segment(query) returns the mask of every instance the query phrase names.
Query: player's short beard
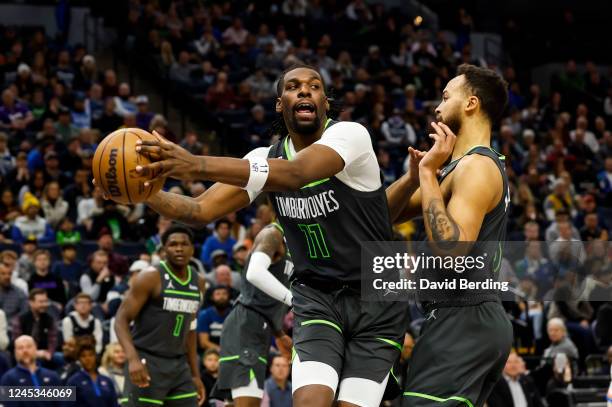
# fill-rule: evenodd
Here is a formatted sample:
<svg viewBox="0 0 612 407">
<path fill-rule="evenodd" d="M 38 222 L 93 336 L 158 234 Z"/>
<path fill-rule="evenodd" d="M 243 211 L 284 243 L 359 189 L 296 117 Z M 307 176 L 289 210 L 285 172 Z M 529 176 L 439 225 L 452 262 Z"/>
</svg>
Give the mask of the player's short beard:
<svg viewBox="0 0 612 407">
<path fill-rule="evenodd" d="M 462 121 L 460 115 L 458 114 L 450 113 L 444 116 L 440 115 L 442 114 L 437 115 L 436 120 L 442 122 L 447 125 L 454 134 L 458 136 L 462 125 Z"/>
<path fill-rule="evenodd" d="M 294 112 L 293 111 L 289 118 L 289 123 L 287 123 L 287 127 L 291 130 L 297 134 L 302 135 L 308 136 L 313 134 L 317 132 L 320 128 L 321 124 L 321 119 L 317 114 L 313 121 L 309 123 L 303 124 L 299 123 Z"/>
</svg>

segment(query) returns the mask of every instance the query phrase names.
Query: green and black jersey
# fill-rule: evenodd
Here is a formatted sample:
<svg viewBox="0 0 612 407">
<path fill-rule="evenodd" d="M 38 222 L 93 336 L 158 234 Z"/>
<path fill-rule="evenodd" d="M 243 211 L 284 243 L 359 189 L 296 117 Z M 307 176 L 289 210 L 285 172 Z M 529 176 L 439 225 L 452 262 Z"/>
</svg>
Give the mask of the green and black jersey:
<svg viewBox="0 0 612 407">
<path fill-rule="evenodd" d="M 490 212 L 485 215 L 476 241 L 468 255 L 472 257 L 485 256 L 484 268 L 474 268 L 461 276 L 472 281 L 481 282 L 489 279 L 497 280 L 502 261 L 503 241 L 505 240 L 508 217 L 508 207 L 510 200 L 509 185 L 504 164 L 504 157 L 488 147 L 476 146 L 467 152 L 464 156 L 451 162 L 441 170 L 439 178 L 440 183 L 455 169 L 461 158 L 473 154 L 477 154 L 489 157 L 495 162 L 502 176 L 503 184 L 503 192 L 499 202 Z M 483 301 L 499 300 L 499 293 L 495 290 L 476 289 L 464 290 L 437 290 L 443 297 L 433 303 L 437 306 L 445 305 L 450 306 L 479 303 Z M 427 305 L 431 307 L 432 303 Z"/>
<path fill-rule="evenodd" d="M 133 342 L 135 347 L 148 353 L 163 357 L 176 357 L 184 355 L 187 349 L 187 339 L 191 324 L 196 319 L 202 297 L 199 286 L 198 274 L 189 267 L 185 280 L 181 281 L 172 271 L 166 262 L 162 262 L 157 268 L 161 279 L 161 291 L 159 297 L 150 297 L 147 301 L 135 320 L 132 329 Z"/>
<path fill-rule="evenodd" d="M 269 193 L 287 242 L 295 269 L 294 274 L 297 279 L 302 281 L 358 283 L 361 276 L 361 243 L 369 241 L 392 241 L 392 231 L 385 190 L 382 184 L 378 189 L 371 191 L 359 191 L 347 185 L 334 176 L 329 178 L 312 182 L 296 191 Z M 271 147 L 268 157 L 292 160 L 288 135 Z M 329 121 L 326 131 L 337 122 Z"/>
</svg>

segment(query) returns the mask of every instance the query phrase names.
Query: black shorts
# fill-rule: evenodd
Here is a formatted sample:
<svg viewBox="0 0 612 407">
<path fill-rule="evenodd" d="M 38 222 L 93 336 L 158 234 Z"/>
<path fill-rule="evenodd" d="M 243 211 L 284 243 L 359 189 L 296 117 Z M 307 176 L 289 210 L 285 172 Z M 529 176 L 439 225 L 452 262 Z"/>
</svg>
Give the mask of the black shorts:
<svg viewBox="0 0 612 407">
<path fill-rule="evenodd" d="M 272 329 L 262 315 L 253 310 L 247 308 L 238 303 L 224 322 L 221 336 L 219 374 L 217 385 L 218 390 L 229 390 L 241 387 L 248 386 L 252 379 L 256 379 L 259 388 L 263 390 L 267 366 L 267 359 L 272 337 Z"/>
<path fill-rule="evenodd" d="M 497 302 L 484 302 L 478 305 L 435 309 L 429 312 L 413 351 L 406 380 L 406 385 L 402 401 L 402 407 L 439 407 L 443 401 L 445 407 L 458 406 L 473 407 L 482 406 L 496 383 L 500 378 L 511 348 L 513 336 L 511 324 L 501 304 Z"/>
<path fill-rule="evenodd" d="M 186 355 L 181 357 L 173 358 L 166 358 L 147 353 L 141 350 L 137 350 L 140 358 L 146 360 L 146 366 L 151 379 L 148 387 L 142 388 L 134 385 L 129 378 L 128 365 L 125 366 L 125 382 L 123 396 L 120 400 L 121 406 L 145 406 L 150 407 L 156 405 L 184 407 L 190 406 L 197 406 L 197 394 Z"/>
<path fill-rule="evenodd" d="M 352 288 L 342 288 L 332 291 L 323 291 L 296 281 L 292 286 L 293 304 L 295 317 L 293 336 L 294 349 L 300 361 L 315 361 L 324 363 L 334 368 L 338 374 L 340 381 L 345 378 L 362 378 L 381 383 L 390 372 L 401 351 L 408 322 L 408 303 L 402 302 L 362 301 L 360 292 Z"/>
</svg>

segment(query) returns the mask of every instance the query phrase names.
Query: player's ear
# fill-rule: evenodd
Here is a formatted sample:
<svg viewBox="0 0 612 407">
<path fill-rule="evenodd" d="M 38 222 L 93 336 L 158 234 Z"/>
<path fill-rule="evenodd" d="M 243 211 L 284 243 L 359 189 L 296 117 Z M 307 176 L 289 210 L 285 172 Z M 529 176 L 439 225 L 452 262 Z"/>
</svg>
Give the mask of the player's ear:
<svg viewBox="0 0 612 407">
<path fill-rule="evenodd" d="M 476 112 L 479 107 L 480 101 L 477 96 L 472 95 L 468 97 L 465 109 L 465 113 L 470 114 Z"/>
<path fill-rule="evenodd" d="M 328 113 L 330 109 L 330 105 L 329 100 L 327 96 L 325 96 L 325 108 Z"/>
<path fill-rule="evenodd" d="M 276 99 L 275 108 L 276 113 L 282 113 L 281 100 L 281 98 L 279 97 Z"/>
</svg>

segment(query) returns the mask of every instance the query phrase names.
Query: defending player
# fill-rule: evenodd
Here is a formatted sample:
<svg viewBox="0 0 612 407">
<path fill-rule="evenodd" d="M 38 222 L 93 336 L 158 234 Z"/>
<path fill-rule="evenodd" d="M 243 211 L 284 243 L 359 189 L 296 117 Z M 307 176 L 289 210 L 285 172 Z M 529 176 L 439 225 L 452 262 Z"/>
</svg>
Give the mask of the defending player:
<svg viewBox="0 0 612 407">
<path fill-rule="evenodd" d="M 283 319 L 292 303 L 292 295 L 288 288 L 290 275 L 293 270 L 293 263 L 286 257 L 282 231 L 277 224 L 273 223 L 262 230 L 255 239 L 253 249 L 247 261 L 243 283 L 243 288 L 236 305 L 224 323 L 220 344 L 221 350 L 220 366 L 217 387 L 221 390 L 230 391 L 235 407 L 258 407 L 261 403 L 267 365 L 267 357 L 273 334 L 276 338 L 277 345 L 286 358 L 290 360 L 291 340 L 282 330 Z"/>
<path fill-rule="evenodd" d="M 161 237 L 167 258 L 160 266 L 141 271 L 133 282 L 117 313 L 115 327 L 118 338 L 126 354 L 128 361 L 127 369 L 129 374 L 125 384 L 122 405 L 139 406 L 163 405 L 168 406 L 195 406 L 204 401 L 204 388 L 200 378 L 197 360 L 195 322 L 205 287 L 204 279 L 188 265 L 194 251 L 192 232 L 187 228 L 175 225 L 170 227 Z M 131 333 L 129 327 L 130 321 L 134 321 Z"/>
<path fill-rule="evenodd" d="M 391 206 L 393 221 L 404 221 L 422 213 L 429 240 L 441 247 L 458 247 L 457 242 L 476 242 L 470 249 L 473 256 L 481 251 L 486 242 L 501 242 L 505 239 L 510 197 L 503 157 L 490 148 L 492 124 L 501 116 L 507 100 L 507 84 L 494 71 L 469 65 L 462 65 L 443 91 L 443 100 L 436 109 L 437 123 L 430 123 L 436 132 L 430 136 L 434 141 L 433 147 L 425 153 L 411 149 L 412 175 L 406 175 L 388 188 L 389 202 L 406 204 Z M 423 303 L 428 316 L 414 350 L 403 400 L 403 406 L 482 406 L 493 386 L 499 379 L 510 350 L 512 339 L 512 329 L 497 293 L 484 290 L 458 291 L 446 298 Z M 478 279 L 495 278 L 496 265 L 490 264 Z M 443 167 L 450 156 L 451 162 Z"/>
<path fill-rule="evenodd" d="M 405 304 L 362 301 L 360 297 L 360 243 L 366 241 L 389 241 L 392 237 L 388 206 L 377 161 L 368 131 L 355 122 L 334 122 L 326 116 L 330 108 L 321 76 L 313 67 L 299 66 L 288 69 L 278 80 L 276 109 L 282 116 L 289 134 L 272 147 L 255 149 L 243 159 L 193 156 L 184 149 L 161 138 L 156 142 L 144 142 L 139 152 L 155 156 L 159 161 L 137 169 L 142 175 L 157 178 L 205 179 L 219 182 L 196 199 L 162 192 L 152 197 L 148 204 L 162 215 L 191 224 L 203 224 L 248 205 L 262 190 L 269 191 L 294 262 L 296 281 L 292 284 L 293 304 L 296 318 L 293 339 L 296 352 L 292 369 L 293 401 L 295 406 L 332 406 L 337 388 L 339 405 L 379 406 L 393 363 L 399 354 L 408 318 Z"/>
</svg>

